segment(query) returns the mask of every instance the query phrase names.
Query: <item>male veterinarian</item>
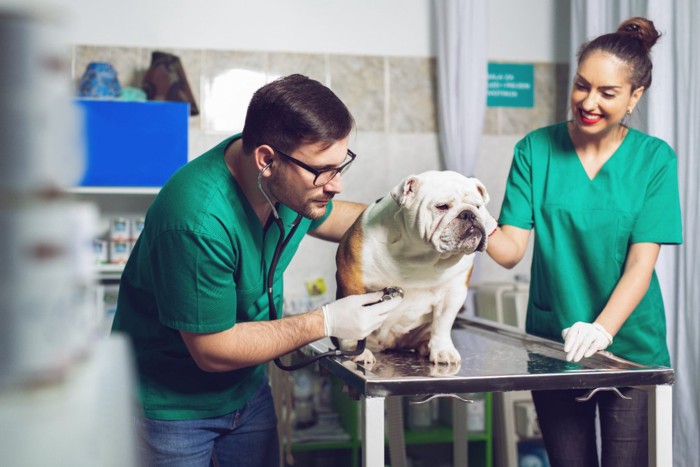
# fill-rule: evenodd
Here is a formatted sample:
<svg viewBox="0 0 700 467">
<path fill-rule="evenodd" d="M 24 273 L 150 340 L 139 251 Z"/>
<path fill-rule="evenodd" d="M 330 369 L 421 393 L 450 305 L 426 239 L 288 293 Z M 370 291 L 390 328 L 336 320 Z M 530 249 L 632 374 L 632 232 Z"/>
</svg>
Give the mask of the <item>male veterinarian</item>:
<svg viewBox="0 0 700 467">
<path fill-rule="evenodd" d="M 278 463 L 276 420 L 264 363 L 325 336 L 362 340 L 380 325 L 400 298 L 361 308 L 380 299 L 382 292 L 350 296 L 303 314 L 269 321 L 270 295 L 274 295 L 272 309 L 282 310 L 283 273 L 305 233 L 337 242 L 366 206 L 331 199 L 342 190 L 342 175 L 356 156 L 347 147 L 354 121 L 347 108 L 329 88 L 302 75 L 292 75 L 272 82 L 257 90 L 249 105 L 242 134 L 229 138 L 180 169 L 163 187 L 147 213 L 144 229 L 123 272 L 113 330 L 125 332 L 132 338 L 136 356 L 144 417 L 140 420 L 146 466 L 165 466 L 270 466 Z M 267 279 L 273 273 L 274 283 L 268 286 Z"/>
</svg>

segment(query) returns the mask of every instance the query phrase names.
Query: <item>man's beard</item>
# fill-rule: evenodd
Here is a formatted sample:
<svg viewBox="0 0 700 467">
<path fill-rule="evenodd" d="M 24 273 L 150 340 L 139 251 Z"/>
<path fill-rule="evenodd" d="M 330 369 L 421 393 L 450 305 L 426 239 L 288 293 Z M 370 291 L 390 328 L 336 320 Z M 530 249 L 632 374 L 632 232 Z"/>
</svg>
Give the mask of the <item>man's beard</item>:
<svg viewBox="0 0 700 467">
<path fill-rule="evenodd" d="M 273 173 L 268 183 L 270 192 L 274 198 L 287 206 L 296 212 L 307 218 L 314 220 L 322 217 L 326 214 L 327 207 L 315 206 L 312 200 L 315 198 L 308 198 L 294 190 L 294 182 L 291 181 L 286 170 L 278 170 Z M 317 202 L 323 201 L 320 198 L 324 201 L 329 201 L 333 197 L 323 196 L 316 197 Z"/>
</svg>

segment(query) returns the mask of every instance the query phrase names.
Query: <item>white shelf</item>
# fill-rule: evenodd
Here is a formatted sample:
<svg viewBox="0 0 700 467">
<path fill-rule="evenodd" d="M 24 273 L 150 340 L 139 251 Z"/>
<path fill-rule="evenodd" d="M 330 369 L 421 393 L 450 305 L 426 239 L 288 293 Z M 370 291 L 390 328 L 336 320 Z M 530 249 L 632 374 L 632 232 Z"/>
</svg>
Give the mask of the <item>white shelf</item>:
<svg viewBox="0 0 700 467">
<path fill-rule="evenodd" d="M 125 264 L 98 264 L 97 269 L 98 279 L 102 280 L 109 279 L 115 279 L 120 280 Z"/>
<path fill-rule="evenodd" d="M 66 190 L 68 193 L 85 194 L 111 194 L 134 195 L 155 195 L 160 191 L 160 187 L 73 187 Z"/>
</svg>

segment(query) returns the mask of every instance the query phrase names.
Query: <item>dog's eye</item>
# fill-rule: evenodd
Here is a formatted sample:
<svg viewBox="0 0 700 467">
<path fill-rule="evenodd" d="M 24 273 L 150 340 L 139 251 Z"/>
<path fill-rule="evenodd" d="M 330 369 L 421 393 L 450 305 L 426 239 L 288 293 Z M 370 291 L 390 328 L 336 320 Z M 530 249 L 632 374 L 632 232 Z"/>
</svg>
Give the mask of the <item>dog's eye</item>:
<svg viewBox="0 0 700 467">
<path fill-rule="evenodd" d="M 439 211 L 445 211 L 449 210 L 450 206 L 447 204 L 439 204 L 441 205 L 437 205 L 436 208 Z"/>
</svg>

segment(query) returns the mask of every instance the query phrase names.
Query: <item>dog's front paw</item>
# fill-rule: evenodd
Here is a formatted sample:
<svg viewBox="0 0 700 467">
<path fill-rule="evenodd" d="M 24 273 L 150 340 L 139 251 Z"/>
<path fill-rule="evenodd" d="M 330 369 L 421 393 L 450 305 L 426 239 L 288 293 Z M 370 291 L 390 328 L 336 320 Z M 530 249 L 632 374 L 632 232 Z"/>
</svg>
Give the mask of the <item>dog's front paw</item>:
<svg viewBox="0 0 700 467">
<path fill-rule="evenodd" d="M 356 363 L 363 363 L 367 366 L 371 366 L 376 363 L 376 359 L 372 352 L 368 349 L 365 349 L 360 355 L 351 357 L 351 360 Z"/>
<path fill-rule="evenodd" d="M 454 363 L 452 364 L 436 364 L 430 365 L 429 369 L 429 373 L 431 377 L 440 377 L 453 376 L 460 372 L 461 367 L 461 363 Z"/>
<path fill-rule="evenodd" d="M 430 362 L 438 364 L 457 364 L 461 363 L 461 356 L 450 339 L 440 339 L 432 338 L 429 343 L 430 351 L 430 357 L 429 355 Z"/>
</svg>

